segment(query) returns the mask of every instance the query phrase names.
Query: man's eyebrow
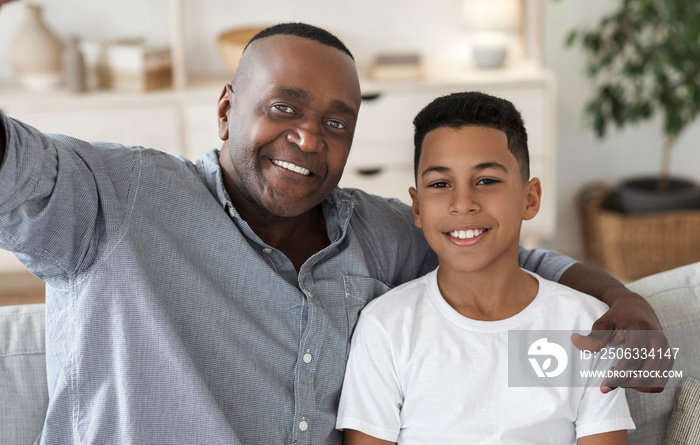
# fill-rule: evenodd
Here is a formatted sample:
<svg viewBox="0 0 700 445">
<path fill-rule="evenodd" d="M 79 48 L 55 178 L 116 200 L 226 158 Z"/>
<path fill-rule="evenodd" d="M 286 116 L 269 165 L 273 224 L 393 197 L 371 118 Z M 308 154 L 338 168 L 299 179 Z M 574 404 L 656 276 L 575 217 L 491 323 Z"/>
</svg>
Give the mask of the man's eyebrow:
<svg viewBox="0 0 700 445">
<path fill-rule="evenodd" d="M 298 99 L 307 99 L 311 98 L 311 94 L 307 91 L 303 89 L 299 88 L 292 87 L 288 87 L 280 86 L 282 87 L 277 87 L 273 89 L 274 93 L 280 94 L 286 96 L 292 97 Z"/>
<path fill-rule="evenodd" d="M 355 116 L 358 114 L 358 110 L 354 107 L 343 101 L 338 99 L 332 101 L 331 106 L 339 112 L 345 114 L 349 114 Z"/>
<path fill-rule="evenodd" d="M 301 88 L 280 86 L 273 89 L 273 93 L 301 100 L 309 100 L 313 98 L 313 95 L 309 92 Z M 339 99 L 331 100 L 331 107 L 340 113 L 349 114 L 355 116 L 358 114 L 357 109 L 344 101 Z"/>
</svg>

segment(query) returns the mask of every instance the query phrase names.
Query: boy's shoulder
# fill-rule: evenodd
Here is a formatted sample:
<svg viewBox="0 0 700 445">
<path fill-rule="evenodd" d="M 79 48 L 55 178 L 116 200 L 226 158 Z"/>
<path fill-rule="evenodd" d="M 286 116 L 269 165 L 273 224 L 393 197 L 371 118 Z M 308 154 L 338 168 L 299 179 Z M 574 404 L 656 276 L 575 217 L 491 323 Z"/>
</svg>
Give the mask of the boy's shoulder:
<svg viewBox="0 0 700 445">
<path fill-rule="evenodd" d="M 412 310 L 426 298 L 427 290 L 431 280 L 435 280 L 436 269 L 427 274 L 397 286 L 370 302 L 362 311 L 363 315 L 365 314 L 384 319 L 391 316 L 395 316 L 400 313 L 402 309 Z"/>
<path fill-rule="evenodd" d="M 534 273 L 540 284 L 540 294 L 544 293 L 546 298 L 546 311 L 550 313 L 560 313 L 586 315 L 594 320 L 607 311 L 609 308 L 606 304 L 592 296 L 581 292 L 559 283 L 545 279 Z"/>
</svg>

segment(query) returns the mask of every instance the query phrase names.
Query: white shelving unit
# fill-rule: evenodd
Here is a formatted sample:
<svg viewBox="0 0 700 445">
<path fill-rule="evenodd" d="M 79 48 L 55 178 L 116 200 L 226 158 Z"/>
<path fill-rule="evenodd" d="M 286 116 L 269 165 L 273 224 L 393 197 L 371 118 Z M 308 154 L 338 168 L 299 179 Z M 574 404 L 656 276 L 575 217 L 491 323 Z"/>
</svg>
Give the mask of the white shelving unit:
<svg viewBox="0 0 700 445">
<path fill-rule="evenodd" d="M 486 71 L 468 71 L 443 67 L 418 80 L 374 82 L 366 79 L 362 80 L 363 95 L 372 99 L 363 102 L 353 147 L 341 186 L 361 188 L 371 193 L 398 198 L 405 202 L 410 201 L 407 190 L 413 183 L 412 160 L 412 120 L 417 111 L 437 96 L 457 91 L 478 90 L 501 96 L 513 101 L 523 114 L 529 134 L 532 172 L 543 180 L 543 204 L 539 215 L 523 227 L 523 242 L 531 246 L 552 235 L 555 229 L 556 154 L 555 145 L 555 85 L 552 75 L 541 66 L 539 27 L 541 0 L 523 0 L 526 5 L 523 16 L 529 25 L 523 27 L 522 39 L 527 61 L 502 70 Z M 195 160 L 211 148 L 219 147 L 216 110 L 219 95 L 229 76 L 212 79 L 198 79 L 187 75 L 185 62 L 183 0 L 168 0 L 168 19 L 174 74 L 174 89 L 141 94 L 100 91 L 77 96 L 59 91 L 39 95 L 29 94 L 13 85 L 0 85 L 1 107 L 7 114 L 49 133 L 63 133 L 86 140 L 108 140 L 130 145 L 148 146 Z M 24 271 L 24 267 L 8 253 L 0 251 L 0 273 Z M 368 170 L 378 171 L 373 175 L 361 174 Z"/>
</svg>

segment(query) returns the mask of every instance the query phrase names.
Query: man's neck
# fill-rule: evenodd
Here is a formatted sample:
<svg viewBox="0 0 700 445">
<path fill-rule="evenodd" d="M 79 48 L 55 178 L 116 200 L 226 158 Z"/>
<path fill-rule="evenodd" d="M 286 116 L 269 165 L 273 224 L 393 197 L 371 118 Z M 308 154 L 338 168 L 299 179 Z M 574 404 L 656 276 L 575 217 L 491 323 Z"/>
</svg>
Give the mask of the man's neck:
<svg viewBox="0 0 700 445">
<path fill-rule="evenodd" d="M 294 217 L 283 217 L 272 215 L 265 211 L 252 209 L 244 204 L 238 203 L 232 198 L 233 203 L 242 218 L 248 224 L 255 234 L 259 236 L 263 242 L 272 247 L 279 250 L 289 258 L 298 272 L 306 260 L 330 244 L 321 205 L 317 206 L 302 214 Z"/>
<path fill-rule="evenodd" d="M 477 320 L 492 321 L 505 319 L 513 316 L 520 312 L 532 302 L 537 294 L 539 285 L 536 279 L 520 269 L 517 260 L 496 262 L 476 271 L 464 272 L 442 267 L 438 270 L 438 286 L 443 297 L 453 308 L 466 317 Z"/>
</svg>

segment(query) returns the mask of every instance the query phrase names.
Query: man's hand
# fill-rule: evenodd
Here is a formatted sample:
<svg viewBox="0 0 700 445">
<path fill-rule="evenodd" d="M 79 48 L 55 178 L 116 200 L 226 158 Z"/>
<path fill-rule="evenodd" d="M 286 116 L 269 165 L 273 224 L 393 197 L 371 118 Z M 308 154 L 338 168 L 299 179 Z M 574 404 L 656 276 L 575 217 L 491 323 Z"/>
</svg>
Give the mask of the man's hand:
<svg viewBox="0 0 700 445">
<path fill-rule="evenodd" d="M 607 312 L 594 323 L 591 333 L 587 336 L 574 334 L 571 340 L 578 349 L 596 352 L 607 346 L 624 345 L 624 351 L 669 351 L 669 344 L 663 332 L 659 321 L 650 305 L 643 297 L 628 290 L 618 290 L 619 294 Z M 661 374 L 672 369 L 674 360 L 672 355 L 660 353 L 645 354 L 631 353 L 619 360 L 612 370 L 617 371 L 637 371 L 636 376 Z M 623 387 L 651 393 L 663 391 L 668 379 L 667 377 L 647 378 L 640 377 L 632 378 L 613 377 L 605 380 L 601 385 L 601 392 L 607 393 L 618 387 Z M 625 374 L 621 372 L 616 375 Z"/>
<path fill-rule="evenodd" d="M 572 342 L 579 349 L 594 352 L 600 351 L 604 347 L 625 344 L 625 348 L 649 351 L 661 349 L 666 352 L 669 345 L 658 318 L 650 305 L 642 296 L 630 291 L 614 278 L 602 271 L 579 263 L 567 270 L 561 278 L 560 283 L 593 296 L 608 304 L 611 308 L 594 323 L 591 333 L 587 336 L 573 334 Z M 674 360 L 666 354 L 648 354 L 643 358 L 620 359 L 613 370 L 622 371 L 660 371 L 651 374 L 661 374 L 672 369 Z M 631 379 L 610 378 L 601 383 L 601 391 L 607 393 L 618 387 L 623 387 L 651 393 L 662 392 L 667 382 L 667 378 L 646 379 L 641 378 Z"/>
</svg>

